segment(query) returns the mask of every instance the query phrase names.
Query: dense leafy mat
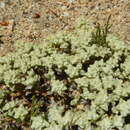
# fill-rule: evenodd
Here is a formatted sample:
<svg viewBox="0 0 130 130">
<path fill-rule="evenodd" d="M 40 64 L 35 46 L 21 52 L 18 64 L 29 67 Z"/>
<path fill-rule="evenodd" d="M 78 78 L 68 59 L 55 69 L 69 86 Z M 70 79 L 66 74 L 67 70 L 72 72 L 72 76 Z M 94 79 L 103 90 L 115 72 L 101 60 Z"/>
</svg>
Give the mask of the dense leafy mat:
<svg viewBox="0 0 130 130">
<path fill-rule="evenodd" d="M 17 42 L 15 45 L 16 49 L 15 52 L 7 54 L 6 56 L 0 58 L 0 127 L 3 129 L 21 129 L 25 126 L 35 130 L 108 130 L 129 130 L 130 128 L 130 61 L 130 46 L 125 44 L 112 34 L 107 34 L 109 28 L 108 23 L 103 29 L 98 25 L 96 31 L 90 23 L 82 19 L 77 22 L 74 32 L 61 32 L 53 36 L 48 37 L 43 43 L 37 44 Z"/>
</svg>

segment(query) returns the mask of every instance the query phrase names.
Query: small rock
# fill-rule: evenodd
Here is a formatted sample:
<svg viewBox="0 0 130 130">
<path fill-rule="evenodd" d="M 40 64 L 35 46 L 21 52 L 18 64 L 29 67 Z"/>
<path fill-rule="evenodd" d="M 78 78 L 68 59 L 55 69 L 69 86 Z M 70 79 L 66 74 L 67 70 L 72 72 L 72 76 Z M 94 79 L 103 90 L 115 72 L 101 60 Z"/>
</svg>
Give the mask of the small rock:
<svg viewBox="0 0 130 130">
<path fill-rule="evenodd" d="M 63 15 L 63 16 L 68 17 L 69 15 L 69 13 L 68 12 L 64 12 Z"/>
<path fill-rule="evenodd" d="M 64 10 L 67 8 L 66 6 L 62 6 L 61 9 Z"/>
<path fill-rule="evenodd" d="M 4 2 L 0 2 L 0 8 L 5 8 L 5 3 Z"/>
<path fill-rule="evenodd" d="M 14 19 L 10 19 L 12 20 L 9 20 L 9 24 L 8 29 L 11 31 L 13 31 L 14 27 Z"/>
<path fill-rule="evenodd" d="M 68 2 L 72 3 L 76 1 L 77 0 L 68 0 Z"/>
</svg>

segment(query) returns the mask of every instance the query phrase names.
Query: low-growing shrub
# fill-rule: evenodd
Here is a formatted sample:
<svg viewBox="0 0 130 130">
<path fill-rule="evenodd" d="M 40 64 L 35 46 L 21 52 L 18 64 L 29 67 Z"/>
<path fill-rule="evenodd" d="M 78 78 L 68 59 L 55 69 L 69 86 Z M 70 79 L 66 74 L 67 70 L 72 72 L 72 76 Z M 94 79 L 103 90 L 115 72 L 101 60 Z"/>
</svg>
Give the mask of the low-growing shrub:
<svg viewBox="0 0 130 130">
<path fill-rule="evenodd" d="M 48 38 L 40 44 L 37 44 L 18 42 L 15 45 L 16 48 L 14 52 L 0 58 L 0 125 L 1 129 L 23 129 L 24 127 L 28 127 L 33 130 L 130 130 L 130 46 L 125 44 L 112 34 L 107 34 L 108 28 L 100 28 L 100 25 L 93 34 L 94 28 L 91 23 L 84 20 L 81 20 L 77 22 L 74 32 L 61 32 Z"/>
</svg>

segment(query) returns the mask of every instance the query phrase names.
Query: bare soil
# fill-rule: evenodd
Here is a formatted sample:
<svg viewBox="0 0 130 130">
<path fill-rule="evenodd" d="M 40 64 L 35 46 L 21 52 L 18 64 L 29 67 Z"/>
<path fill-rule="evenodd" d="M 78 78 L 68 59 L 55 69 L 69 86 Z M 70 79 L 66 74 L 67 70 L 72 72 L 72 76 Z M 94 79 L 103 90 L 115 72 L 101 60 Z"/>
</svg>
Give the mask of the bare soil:
<svg viewBox="0 0 130 130">
<path fill-rule="evenodd" d="M 71 31 L 72 28 L 73 30 L 74 22 L 78 17 L 83 16 L 87 18 L 85 19 L 91 19 L 95 25 L 97 22 L 101 24 L 105 23 L 109 15 L 111 15 L 111 19 L 109 23 L 113 25 L 111 31 L 115 33 L 120 36 L 120 38 L 124 40 L 126 43 L 130 43 L 130 4 L 129 0 L 0 0 L 0 55 L 4 55 L 8 52 L 12 50 L 13 50 L 13 43 L 17 41 L 17 40 L 21 40 L 25 42 L 39 42 L 43 40 L 46 36 L 52 33 L 55 33 L 60 30 L 67 30 Z"/>
</svg>

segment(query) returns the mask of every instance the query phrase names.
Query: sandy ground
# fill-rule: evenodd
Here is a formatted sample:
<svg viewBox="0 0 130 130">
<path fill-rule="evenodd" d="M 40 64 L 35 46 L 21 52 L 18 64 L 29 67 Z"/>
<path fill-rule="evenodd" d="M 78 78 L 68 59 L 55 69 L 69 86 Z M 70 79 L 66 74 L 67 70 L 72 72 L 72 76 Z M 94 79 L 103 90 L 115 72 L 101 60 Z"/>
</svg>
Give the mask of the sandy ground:
<svg viewBox="0 0 130 130">
<path fill-rule="evenodd" d="M 83 16 L 87 18 L 85 19 L 91 19 L 95 25 L 98 21 L 98 23 L 103 24 L 107 19 L 110 14 L 111 18 L 110 22 L 113 26 L 112 25 L 111 31 L 118 34 L 126 43 L 130 43 L 130 4 L 129 0 L 0 0 L 0 55 L 4 55 L 8 52 L 12 50 L 13 50 L 13 43 L 18 40 L 22 40 L 26 42 L 40 42 L 44 38 L 51 33 L 54 33 L 60 30 L 69 30 L 73 29 L 74 22 L 78 17 Z"/>
</svg>

